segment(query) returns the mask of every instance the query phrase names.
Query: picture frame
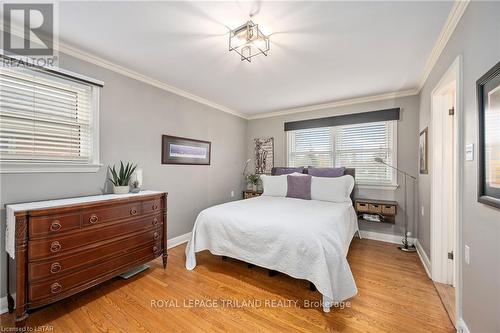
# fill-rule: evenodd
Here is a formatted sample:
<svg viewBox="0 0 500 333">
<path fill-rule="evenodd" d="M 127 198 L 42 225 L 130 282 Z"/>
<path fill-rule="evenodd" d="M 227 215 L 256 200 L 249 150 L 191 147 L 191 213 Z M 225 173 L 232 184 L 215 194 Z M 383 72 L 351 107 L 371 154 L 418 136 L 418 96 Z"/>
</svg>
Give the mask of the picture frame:
<svg viewBox="0 0 500 333">
<path fill-rule="evenodd" d="M 477 91 L 478 113 L 478 196 L 478 202 L 494 207 L 500 208 L 500 137 L 498 133 L 500 133 L 500 62 L 494 66 L 476 82 Z"/>
<path fill-rule="evenodd" d="M 427 127 L 422 131 L 420 132 L 419 141 L 419 173 L 422 174 L 428 174 L 428 127 Z"/>
<path fill-rule="evenodd" d="M 255 147 L 254 151 L 255 157 L 255 174 L 271 174 L 271 171 L 274 166 L 274 137 L 262 137 L 260 138 L 255 138 L 254 141 Z"/>
<path fill-rule="evenodd" d="M 162 164 L 199 165 L 210 165 L 211 153 L 211 142 L 181 137 L 166 135 L 162 135 L 162 151 L 161 160 Z"/>
</svg>

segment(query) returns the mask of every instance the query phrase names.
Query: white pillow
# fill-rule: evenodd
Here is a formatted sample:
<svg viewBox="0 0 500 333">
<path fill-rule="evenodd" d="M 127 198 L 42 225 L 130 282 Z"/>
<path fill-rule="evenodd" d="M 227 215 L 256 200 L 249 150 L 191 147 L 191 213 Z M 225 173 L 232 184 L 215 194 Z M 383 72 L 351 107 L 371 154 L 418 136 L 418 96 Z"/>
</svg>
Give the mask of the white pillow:
<svg viewBox="0 0 500 333">
<path fill-rule="evenodd" d="M 311 199 L 314 200 L 327 201 L 340 203 L 345 202 L 351 202 L 350 195 L 354 187 L 354 178 L 350 175 L 345 175 L 340 177 L 312 177 L 311 184 Z"/>
<path fill-rule="evenodd" d="M 261 195 L 267 196 L 286 197 L 287 193 L 287 175 L 270 176 L 268 175 L 261 175 L 260 178 L 262 182 L 263 186 L 263 194 Z"/>
<path fill-rule="evenodd" d="M 293 173 L 287 175 L 296 176 L 309 176 L 306 174 L 297 172 L 293 172 Z"/>
</svg>

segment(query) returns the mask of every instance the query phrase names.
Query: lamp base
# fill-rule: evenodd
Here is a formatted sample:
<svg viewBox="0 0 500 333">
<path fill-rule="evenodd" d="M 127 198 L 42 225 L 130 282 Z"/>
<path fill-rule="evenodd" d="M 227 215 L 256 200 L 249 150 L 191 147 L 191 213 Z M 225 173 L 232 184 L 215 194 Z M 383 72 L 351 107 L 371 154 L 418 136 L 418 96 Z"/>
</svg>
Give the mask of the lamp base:
<svg viewBox="0 0 500 333">
<path fill-rule="evenodd" d="M 416 249 L 414 245 L 408 245 L 406 246 L 399 246 L 398 249 L 405 252 L 416 252 Z"/>
</svg>

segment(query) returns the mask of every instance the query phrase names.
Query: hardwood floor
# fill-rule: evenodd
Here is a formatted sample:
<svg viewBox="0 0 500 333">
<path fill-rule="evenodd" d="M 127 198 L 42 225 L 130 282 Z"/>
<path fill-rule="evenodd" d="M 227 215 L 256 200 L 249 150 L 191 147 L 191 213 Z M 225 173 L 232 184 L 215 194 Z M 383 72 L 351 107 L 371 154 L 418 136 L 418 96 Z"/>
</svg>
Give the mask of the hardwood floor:
<svg viewBox="0 0 500 333">
<path fill-rule="evenodd" d="M 453 324 L 456 324 L 455 303 L 455 289 L 453 286 L 436 282 L 433 283 L 447 312 Z"/>
<path fill-rule="evenodd" d="M 330 313 L 323 313 L 321 307 L 308 307 L 307 301 L 321 301 L 320 293 L 309 290 L 309 283 L 280 274 L 269 278 L 267 271 L 259 267 L 247 268 L 247 264 L 230 258 L 224 261 L 206 251 L 198 255 L 198 266 L 192 271 L 187 271 L 184 266 L 184 245 L 170 249 L 167 271 L 162 269 L 161 259 L 152 262 L 149 270 L 128 280 L 115 279 L 77 295 L 32 313 L 27 322 L 30 327 L 60 332 L 303 332 L 455 332 L 435 289 L 425 273 L 416 253 L 405 253 L 398 250 L 395 245 L 376 241 L 354 239 L 348 257 L 359 291 L 358 295 L 347 302 L 345 308 L 333 308 Z M 12 326 L 14 320 L 10 314 L 0 316 L 2 327 Z M 250 307 L 241 307 L 244 301 Z M 282 307 L 269 307 L 280 303 Z"/>
</svg>

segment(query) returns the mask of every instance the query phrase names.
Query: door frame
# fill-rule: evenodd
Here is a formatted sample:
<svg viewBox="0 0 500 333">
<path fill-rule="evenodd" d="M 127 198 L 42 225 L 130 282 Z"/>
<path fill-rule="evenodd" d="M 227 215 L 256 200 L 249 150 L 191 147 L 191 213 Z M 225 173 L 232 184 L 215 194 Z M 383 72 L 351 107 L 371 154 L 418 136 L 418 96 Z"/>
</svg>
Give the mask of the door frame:
<svg viewBox="0 0 500 333">
<path fill-rule="evenodd" d="M 455 82 L 454 150 L 454 189 L 453 198 L 455 202 L 455 231 L 454 236 L 455 240 L 454 261 L 455 298 L 456 312 L 456 319 L 461 318 L 462 312 L 462 277 L 461 273 L 462 253 L 462 204 L 463 200 L 462 191 L 463 168 L 462 163 L 464 157 L 463 146 L 463 86 L 462 57 L 460 54 L 447 70 L 433 90 L 431 96 L 431 112 L 430 127 L 431 135 L 430 139 L 432 154 L 434 158 L 434 148 L 436 144 L 440 144 L 440 137 L 435 134 L 437 129 L 436 124 L 437 106 L 440 90 L 449 84 L 451 80 Z M 439 169 L 440 165 L 430 160 L 431 174 L 431 211 L 430 218 L 431 240 L 430 244 L 431 266 L 431 277 L 433 281 L 446 283 L 447 279 L 447 252 L 446 247 L 442 245 L 447 243 L 447 234 L 440 217 L 443 213 L 444 209 L 438 202 L 439 196 L 435 194 L 439 191 L 438 186 L 438 174 L 443 171 Z"/>
</svg>

